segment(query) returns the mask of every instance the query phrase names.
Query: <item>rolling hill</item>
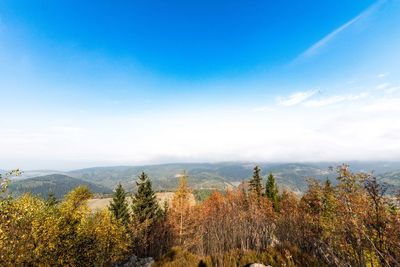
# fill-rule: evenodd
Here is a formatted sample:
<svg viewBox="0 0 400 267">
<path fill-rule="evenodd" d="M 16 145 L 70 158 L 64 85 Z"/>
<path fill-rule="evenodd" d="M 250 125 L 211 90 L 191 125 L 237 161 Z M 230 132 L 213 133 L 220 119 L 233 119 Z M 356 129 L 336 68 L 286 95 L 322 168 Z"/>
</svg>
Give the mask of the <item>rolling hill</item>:
<svg viewBox="0 0 400 267">
<path fill-rule="evenodd" d="M 57 199 L 63 198 L 62 197 L 74 188 L 80 185 L 84 185 L 88 186 L 92 193 L 97 193 L 101 194 L 110 193 L 113 191 L 111 189 L 94 183 L 75 178 L 60 174 L 54 174 L 52 175 L 42 176 L 20 180 L 13 181 L 10 185 L 8 189 L 10 193 L 15 196 L 30 192 L 30 193 L 46 198 L 49 193 L 54 193 Z"/>
<path fill-rule="evenodd" d="M 250 178 L 254 167 L 256 163 L 252 163 L 229 162 L 227 163 L 195 163 L 169 164 L 142 166 L 127 166 L 105 167 L 92 168 L 75 170 L 67 174 L 71 176 L 112 188 L 120 181 L 129 191 L 135 189 L 135 180 L 141 171 L 145 171 L 152 179 L 155 190 L 173 190 L 177 185 L 177 175 L 185 169 L 189 176 L 188 182 L 190 186 L 195 189 L 224 189 L 235 186 L 241 182 Z M 264 176 L 271 172 L 276 176 L 277 180 L 282 187 L 296 191 L 303 191 L 306 187 L 306 182 L 307 178 L 312 177 L 323 180 L 327 178 L 334 179 L 334 172 L 328 171 L 328 167 L 321 167 L 308 164 L 281 164 L 257 163 L 261 168 Z"/>
<path fill-rule="evenodd" d="M 262 175 L 265 177 L 268 173 L 273 173 L 280 187 L 298 192 L 304 191 L 307 187 L 307 178 L 314 178 L 322 181 L 328 179 L 335 183 L 337 174 L 330 167 L 340 166 L 341 162 L 301 163 L 267 163 L 245 162 L 224 162 L 222 163 L 182 163 L 136 166 L 123 166 L 97 167 L 75 170 L 67 172 L 48 171 L 44 170 L 38 171 L 26 171 L 22 177 L 20 177 L 12 182 L 12 187 L 19 188 L 23 191 L 27 188 L 33 188 L 31 184 L 38 185 L 42 180 L 43 186 L 53 187 L 53 181 L 44 183 L 42 177 L 66 177 L 66 184 L 72 184 L 71 179 L 76 179 L 74 184 L 84 183 L 91 184 L 97 190 L 94 192 L 108 191 L 112 190 L 120 181 L 128 191 L 133 191 L 136 187 L 135 181 L 140 172 L 145 171 L 150 177 L 153 183 L 154 189 L 158 191 L 167 190 L 174 190 L 177 186 L 178 181 L 177 177 L 184 169 L 189 176 L 188 183 L 194 189 L 216 189 L 220 190 L 236 186 L 251 177 L 254 165 L 259 165 L 262 170 Z M 375 171 L 376 175 L 383 181 L 396 187 L 400 187 L 400 162 L 349 162 L 352 171 L 357 172 L 368 172 Z M 31 177 L 38 173 L 45 173 L 48 172 L 57 173 L 54 174 L 32 178 Z M 26 186 L 22 186 L 26 181 L 30 183 Z"/>
</svg>

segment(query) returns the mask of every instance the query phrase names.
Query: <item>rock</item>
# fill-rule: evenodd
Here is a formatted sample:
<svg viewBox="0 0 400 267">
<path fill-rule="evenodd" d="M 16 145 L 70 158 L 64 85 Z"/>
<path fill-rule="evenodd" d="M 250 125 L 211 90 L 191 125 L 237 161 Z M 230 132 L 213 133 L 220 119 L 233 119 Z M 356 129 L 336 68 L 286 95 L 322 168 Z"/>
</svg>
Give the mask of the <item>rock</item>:
<svg viewBox="0 0 400 267">
<path fill-rule="evenodd" d="M 263 264 L 259 263 L 253 263 L 246 266 L 251 267 L 273 267 L 269 265 L 267 266 Z"/>
<path fill-rule="evenodd" d="M 135 255 L 132 255 L 127 262 L 126 262 L 122 264 L 114 266 L 117 267 L 149 267 L 154 263 L 154 259 L 150 257 L 144 258 L 139 258 Z"/>
</svg>

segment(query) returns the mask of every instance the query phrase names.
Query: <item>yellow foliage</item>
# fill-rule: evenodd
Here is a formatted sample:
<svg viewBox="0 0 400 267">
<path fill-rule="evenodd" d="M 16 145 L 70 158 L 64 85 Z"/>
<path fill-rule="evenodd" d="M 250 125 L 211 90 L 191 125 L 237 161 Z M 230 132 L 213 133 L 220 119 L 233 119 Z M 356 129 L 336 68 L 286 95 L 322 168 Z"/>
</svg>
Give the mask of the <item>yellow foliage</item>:
<svg viewBox="0 0 400 267">
<path fill-rule="evenodd" d="M 118 222 L 113 219 L 108 210 L 104 210 L 93 214 L 88 211 L 87 201 L 91 194 L 86 187 L 79 187 L 69 193 L 65 200 L 57 206 L 49 206 L 42 199 L 28 195 L 24 195 L 16 199 L 7 199 L 0 201 L 0 266 L 53 266 L 57 265 L 78 266 L 109 266 L 123 259 L 130 243 L 124 227 Z"/>
</svg>

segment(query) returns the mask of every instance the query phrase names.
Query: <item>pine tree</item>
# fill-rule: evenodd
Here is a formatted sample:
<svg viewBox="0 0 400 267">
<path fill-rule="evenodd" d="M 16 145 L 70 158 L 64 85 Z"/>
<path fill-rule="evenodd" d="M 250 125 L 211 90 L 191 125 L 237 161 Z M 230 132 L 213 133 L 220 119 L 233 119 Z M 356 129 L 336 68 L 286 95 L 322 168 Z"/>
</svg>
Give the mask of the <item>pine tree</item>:
<svg viewBox="0 0 400 267">
<path fill-rule="evenodd" d="M 251 180 L 249 182 L 249 190 L 252 195 L 257 197 L 258 198 L 261 196 L 262 192 L 262 179 L 260 173 L 261 171 L 259 167 L 257 166 L 255 166 Z"/>
<path fill-rule="evenodd" d="M 137 191 L 134 195 L 132 201 L 132 210 L 134 218 L 140 223 L 147 221 L 151 224 L 151 223 L 156 221 L 162 216 L 162 211 L 158 204 L 154 191 L 153 192 L 151 181 L 146 173 L 142 172 L 138 177 L 138 181 L 136 183 L 138 187 Z"/>
<path fill-rule="evenodd" d="M 266 186 L 265 190 L 265 194 L 266 196 L 272 203 L 275 211 L 279 211 L 279 201 L 278 188 L 274 177 L 272 173 L 270 173 L 267 178 Z"/>
<path fill-rule="evenodd" d="M 126 193 L 122 185 L 119 183 L 114 192 L 112 201 L 110 204 L 109 209 L 110 211 L 116 219 L 121 221 L 125 226 L 127 226 L 129 222 L 129 213 L 128 206 L 126 198 Z"/>
</svg>

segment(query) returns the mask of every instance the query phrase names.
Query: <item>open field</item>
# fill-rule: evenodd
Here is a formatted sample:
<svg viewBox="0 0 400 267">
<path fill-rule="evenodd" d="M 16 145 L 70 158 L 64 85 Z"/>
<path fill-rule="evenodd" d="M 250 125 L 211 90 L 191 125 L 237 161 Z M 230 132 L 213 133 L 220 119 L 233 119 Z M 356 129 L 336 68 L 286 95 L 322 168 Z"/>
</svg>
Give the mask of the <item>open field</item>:
<svg viewBox="0 0 400 267">
<path fill-rule="evenodd" d="M 106 208 L 109 204 L 111 202 L 112 198 L 94 198 L 89 200 L 88 204 L 90 209 L 95 210 L 100 210 Z M 166 202 L 167 202 L 169 206 L 171 206 L 174 193 L 175 192 L 159 192 L 155 194 L 157 198 L 161 207 L 163 207 L 165 201 Z M 193 194 L 190 195 L 190 200 L 189 200 L 191 205 L 195 205 L 196 203 L 195 198 Z M 130 203 L 131 199 L 129 196 L 128 200 Z"/>
</svg>

